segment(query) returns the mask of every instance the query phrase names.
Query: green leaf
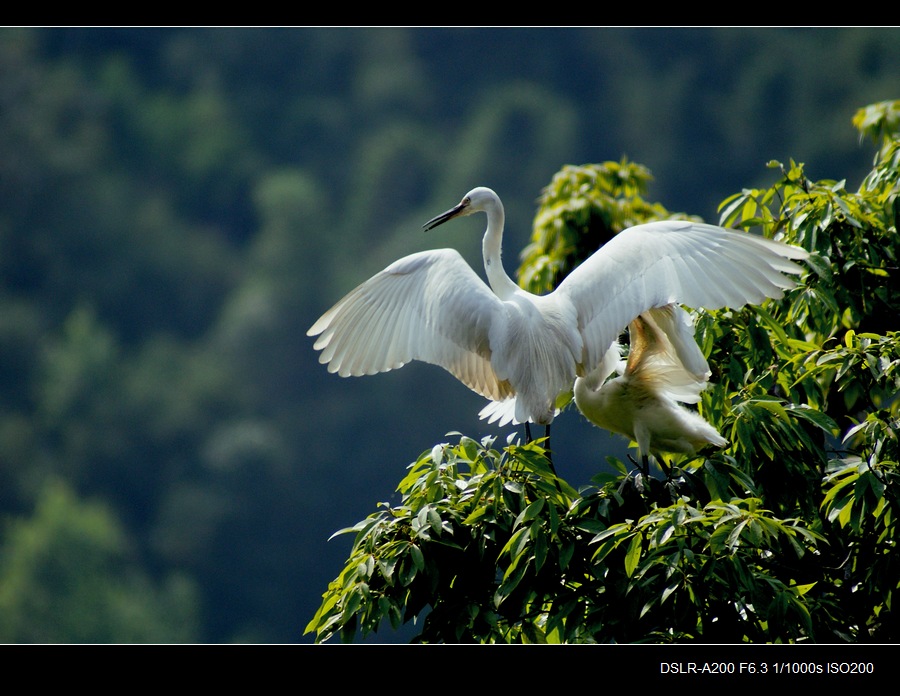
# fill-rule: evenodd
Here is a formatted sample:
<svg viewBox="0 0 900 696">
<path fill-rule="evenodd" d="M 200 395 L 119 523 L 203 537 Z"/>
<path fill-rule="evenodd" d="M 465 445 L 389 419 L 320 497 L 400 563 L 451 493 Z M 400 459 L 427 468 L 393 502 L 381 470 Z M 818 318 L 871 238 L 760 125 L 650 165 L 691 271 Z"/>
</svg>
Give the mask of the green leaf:
<svg viewBox="0 0 900 696">
<path fill-rule="evenodd" d="M 532 528 L 528 526 L 519 529 L 513 534 L 501 550 L 501 554 L 507 553 L 514 559 L 521 554 L 522 550 L 528 542 Z"/>
<path fill-rule="evenodd" d="M 643 536 L 639 531 L 632 539 L 627 550 L 625 558 L 625 568 L 626 576 L 631 578 L 640 561 L 642 548 Z"/>
<path fill-rule="evenodd" d="M 515 526 L 518 526 L 537 517 L 543 509 L 546 501 L 542 498 L 539 498 L 523 510 L 516 519 Z"/>
<path fill-rule="evenodd" d="M 420 571 L 425 569 L 425 561 L 424 556 L 419 546 L 411 543 L 409 550 L 415 568 Z"/>
<path fill-rule="evenodd" d="M 661 594 L 660 600 L 660 604 L 665 603 L 668 598 L 679 589 L 681 585 L 680 582 L 675 582 L 666 587 Z"/>
</svg>

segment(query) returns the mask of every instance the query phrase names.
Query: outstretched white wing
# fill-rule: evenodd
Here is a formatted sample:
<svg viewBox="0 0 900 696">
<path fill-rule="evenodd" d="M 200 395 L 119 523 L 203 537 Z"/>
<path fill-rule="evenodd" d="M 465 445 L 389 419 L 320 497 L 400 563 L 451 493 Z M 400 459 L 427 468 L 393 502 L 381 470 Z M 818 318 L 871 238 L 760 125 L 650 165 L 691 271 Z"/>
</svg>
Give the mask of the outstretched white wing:
<svg viewBox="0 0 900 696">
<path fill-rule="evenodd" d="M 328 365 L 328 371 L 343 376 L 358 376 L 393 370 L 413 360 L 418 360 L 443 367 L 474 391 L 492 400 L 503 400 L 514 393 L 509 383 L 498 378 L 491 365 L 490 327 L 503 319 L 502 303 L 454 249 L 440 249 L 420 252 L 400 259 L 353 290 L 318 319 L 306 334 L 318 337 L 313 348 L 322 351 L 318 362 Z"/>
<path fill-rule="evenodd" d="M 567 276 L 554 293 L 572 302 L 578 317 L 579 329 L 584 340 L 583 369 L 590 373 L 622 329 L 637 316 L 649 309 L 675 303 L 697 308 L 716 309 L 726 306 L 739 307 L 749 303 L 757 304 L 768 298 L 781 298 L 784 290 L 794 286 L 795 282 L 783 274 L 800 274 L 803 268 L 791 260 L 809 256 L 805 250 L 751 234 L 700 223 L 673 220 L 647 223 L 630 228 L 617 235 Z"/>
</svg>

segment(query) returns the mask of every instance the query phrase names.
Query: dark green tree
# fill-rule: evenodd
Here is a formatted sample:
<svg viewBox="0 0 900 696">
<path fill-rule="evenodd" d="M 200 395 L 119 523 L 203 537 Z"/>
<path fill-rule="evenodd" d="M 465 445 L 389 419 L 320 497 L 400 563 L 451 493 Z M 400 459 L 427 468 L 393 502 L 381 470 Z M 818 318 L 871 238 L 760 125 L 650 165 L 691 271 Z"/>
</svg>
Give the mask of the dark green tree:
<svg viewBox="0 0 900 696">
<path fill-rule="evenodd" d="M 197 586 L 183 574 L 173 574 L 158 582 L 145 572 L 135 548 L 107 506 L 100 502 L 79 500 L 67 485 L 56 479 L 47 483 L 41 490 L 33 516 L 11 520 L 0 551 L 0 641 L 7 643 L 56 643 L 192 642 L 198 639 Z"/>
</svg>

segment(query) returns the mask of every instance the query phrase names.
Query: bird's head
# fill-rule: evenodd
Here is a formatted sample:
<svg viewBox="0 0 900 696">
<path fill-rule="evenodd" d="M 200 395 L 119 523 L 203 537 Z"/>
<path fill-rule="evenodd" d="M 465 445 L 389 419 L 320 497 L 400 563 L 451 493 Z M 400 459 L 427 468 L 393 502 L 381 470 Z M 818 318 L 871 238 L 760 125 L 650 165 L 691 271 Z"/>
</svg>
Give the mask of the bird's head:
<svg viewBox="0 0 900 696">
<path fill-rule="evenodd" d="M 423 227 L 426 231 L 430 230 L 454 218 L 468 215 L 478 212 L 485 212 L 494 205 L 502 209 L 502 204 L 496 193 L 488 187 L 476 187 L 467 193 L 457 205 L 425 223 Z"/>
</svg>

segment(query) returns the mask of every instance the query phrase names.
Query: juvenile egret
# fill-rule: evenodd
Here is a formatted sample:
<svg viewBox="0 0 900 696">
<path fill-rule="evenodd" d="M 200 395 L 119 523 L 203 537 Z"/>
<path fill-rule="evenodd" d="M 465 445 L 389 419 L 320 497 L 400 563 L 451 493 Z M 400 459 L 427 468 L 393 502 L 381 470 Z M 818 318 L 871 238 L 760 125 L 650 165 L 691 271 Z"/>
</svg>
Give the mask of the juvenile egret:
<svg viewBox="0 0 900 696">
<path fill-rule="evenodd" d="M 710 375 L 706 360 L 694 340 L 690 318 L 680 306 L 673 304 L 643 312 L 629 324 L 630 350 L 625 367 L 619 377 L 603 382 L 615 370 L 619 357 L 619 344 L 614 342 L 598 367 L 586 376 L 577 378 L 574 385 L 575 402 L 582 414 L 592 423 L 613 432 L 625 435 L 637 443 L 644 473 L 648 471 L 648 455 L 653 454 L 663 467 L 661 452 L 692 454 L 708 445 L 723 447 L 728 442 L 697 413 L 686 408 L 679 403 L 697 403 Z"/>
<path fill-rule="evenodd" d="M 441 366 L 474 391 L 493 401 L 506 402 L 516 422 L 549 425 L 554 417 L 556 396 L 572 387 L 575 378 L 592 372 L 622 330 L 637 316 L 651 308 L 677 303 L 696 308 L 736 307 L 778 297 L 796 284 L 783 274 L 801 274 L 802 267 L 790 260 L 809 256 L 803 249 L 739 231 L 687 221 L 664 221 L 641 224 L 621 232 L 570 273 L 554 291 L 541 297 L 521 289 L 505 272 L 500 258 L 505 209 L 493 190 L 480 186 L 469 191 L 456 206 L 424 224 L 426 231 L 457 217 L 483 212 L 488 218 L 483 240 L 483 260 L 489 288 L 454 249 L 427 250 L 401 258 L 350 292 L 319 318 L 308 331 L 328 371 L 346 377 L 389 371 L 416 359 Z"/>
</svg>

